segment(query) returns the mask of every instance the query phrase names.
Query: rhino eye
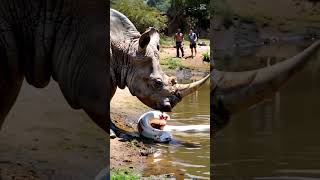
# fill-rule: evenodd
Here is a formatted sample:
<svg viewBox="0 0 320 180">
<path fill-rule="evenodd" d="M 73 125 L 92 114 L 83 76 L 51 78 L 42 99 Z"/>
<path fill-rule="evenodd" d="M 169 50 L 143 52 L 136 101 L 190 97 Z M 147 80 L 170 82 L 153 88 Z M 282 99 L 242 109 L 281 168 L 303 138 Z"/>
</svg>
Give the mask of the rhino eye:
<svg viewBox="0 0 320 180">
<path fill-rule="evenodd" d="M 160 46 L 158 44 L 157 46 L 157 50 L 159 51 L 160 50 Z"/>
<path fill-rule="evenodd" d="M 163 87 L 163 83 L 161 79 L 156 79 L 154 82 L 154 88 L 159 89 Z"/>
</svg>

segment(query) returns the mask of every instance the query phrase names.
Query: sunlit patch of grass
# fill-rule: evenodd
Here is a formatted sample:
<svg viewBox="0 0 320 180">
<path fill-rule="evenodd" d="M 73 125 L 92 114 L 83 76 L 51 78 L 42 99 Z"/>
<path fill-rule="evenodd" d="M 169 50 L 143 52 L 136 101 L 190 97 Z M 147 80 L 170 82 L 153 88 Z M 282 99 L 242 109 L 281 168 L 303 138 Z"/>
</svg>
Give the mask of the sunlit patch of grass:
<svg viewBox="0 0 320 180">
<path fill-rule="evenodd" d="M 117 170 L 111 170 L 111 180 L 138 180 L 140 179 L 139 175 L 138 175 L 131 170 L 129 169 L 119 169 Z"/>
<path fill-rule="evenodd" d="M 181 62 L 181 60 L 182 59 L 173 57 L 170 57 L 160 60 L 160 65 L 166 66 L 169 69 L 180 69 L 184 68 L 184 67 Z"/>
</svg>

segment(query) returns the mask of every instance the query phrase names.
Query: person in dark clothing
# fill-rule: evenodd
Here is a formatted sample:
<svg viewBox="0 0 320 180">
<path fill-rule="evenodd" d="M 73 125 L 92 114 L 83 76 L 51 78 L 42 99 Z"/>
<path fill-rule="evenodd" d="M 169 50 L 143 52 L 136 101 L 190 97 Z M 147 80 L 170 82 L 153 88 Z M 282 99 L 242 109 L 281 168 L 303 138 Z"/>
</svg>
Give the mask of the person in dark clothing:
<svg viewBox="0 0 320 180">
<path fill-rule="evenodd" d="M 176 56 L 179 57 L 179 50 L 181 50 L 182 56 L 182 57 L 184 56 L 183 43 L 184 38 L 183 37 L 183 33 L 181 33 L 181 29 L 177 29 L 177 33 L 175 33 L 174 39 L 176 43 L 176 52 L 177 52 Z"/>
</svg>

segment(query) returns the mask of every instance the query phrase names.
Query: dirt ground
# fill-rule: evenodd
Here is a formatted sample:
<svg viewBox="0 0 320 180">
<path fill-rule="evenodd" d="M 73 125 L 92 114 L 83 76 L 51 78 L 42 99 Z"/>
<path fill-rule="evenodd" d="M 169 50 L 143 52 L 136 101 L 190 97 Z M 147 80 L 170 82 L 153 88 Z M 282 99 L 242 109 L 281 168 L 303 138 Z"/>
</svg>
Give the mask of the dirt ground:
<svg viewBox="0 0 320 180">
<path fill-rule="evenodd" d="M 139 118 L 142 114 L 150 109 L 139 101 L 136 97 L 132 96 L 127 88 L 123 90 L 119 89 L 118 88 L 111 102 L 111 117 L 114 123 L 120 128 L 132 133 L 137 133 L 136 125 Z M 144 144 L 139 142 L 135 140 L 130 142 L 129 140 L 121 138 L 117 138 L 113 139 L 110 139 L 110 169 L 120 169 L 127 168 L 134 169 L 134 171 L 139 172 L 143 169 L 144 163 L 147 157 L 146 154 L 140 153 L 148 149 Z"/>
<path fill-rule="evenodd" d="M 199 40 L 199 42 L 205 42 L 207 46 L 203 46 L 197 45 L 197 55 L 193 57 L 191 57 L 191 51 L 189 47 L 189 42 L 184 42 L 184 56 L 185 57 L 181 58 L 181 62 L 184 67 L 187 67 L 193 70 L 201 70 L 201 71 L 205 70 L 209 70 L 210 66 L 210 63 L 206 62 L 203 61 L 203 53 L 210 52 L 210 45 L 209 41 L 205 40 Z M 162 46 L 161 51 L 160 49 L 161 54 L 160 55 L 161 59 L 164 59 L 170 57 L 176 57 L 176 47 L 175 49 L 173 45 L 169 46 Z M 180 57 L 181 55 L 181 50 L 180 52 Z"/>
<path fill-rule="evenodd" d="M 6 119 L 0 133 L 0 180 L 22 179 L 27 180 L 39 179 L 43 180 L 50 179 L 68 180 L 73 179 L 94 179 L 99 172 L 106 167 L 105 160 L 107 134 L 98 128 L 83 111 L 74 110 L 67 104 L 56 83 L 52 81 L 45 89 L 37 89 L 25 83 L 23 85 L 17 101 Z"/>
</svg>

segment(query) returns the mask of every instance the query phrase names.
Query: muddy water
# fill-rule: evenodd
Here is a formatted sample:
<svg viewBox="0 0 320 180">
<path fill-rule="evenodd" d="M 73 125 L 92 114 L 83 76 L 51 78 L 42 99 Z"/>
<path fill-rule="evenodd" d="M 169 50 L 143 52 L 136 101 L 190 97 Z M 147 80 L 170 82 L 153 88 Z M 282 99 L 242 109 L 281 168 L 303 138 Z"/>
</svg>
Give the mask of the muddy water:
<svg viewBox="0 0 320 180">
<path fill-rule="evenodd" d="M 193 178 L 200 179 L 209 179 L 210 173 L 210 133 L 183 133 L 173 132 L 174 141 L 168 144 L 159 144 L 154 147 L 160 151 L 148 160 L 149 164 L 147 164 L 143 175 L 147 177 L 152 175 L 163 174 L 171 174 L 171 177 L 178 179 L 189 179 Z M 209 124 L 210 115 L 209 108 L 210 99 L 209 96 L 209 83 L 204 86 L 204 87 L 194 94 L 187 97 L 175 107 L 172 113 L 170 113 L 171 119 L 168 123 L 168 125 L 184 125 Z"/>
<path fill-rule="evenodd" d="M 214 140 L 215 160 L 212 166 L 216 179 L 262 179 L 266 180 L 277 179 L 316 179 L 320 178 L 320 133 L 319 129 L 320 125 L 320 113 L 319 109 L 320 105 L 320 52 L 318 52 L 304 70 L 298 74 L 273 98 L 268 99 L 264 102 L 244 112 L 234 116 L 226 127 L 219 132 Z M 271 64 L 293 55 L 300 51 L 310 43 L 304 42 L 305 43 L 267 46 L 257 49 L 251 54 L 244 57 L 233 57 L 225 61 L 216 61 L 220 68 L 239 71 L 245 69 L 252 69 L 258 67 L 266 66 L 269 60 Z"/>
</svg>

